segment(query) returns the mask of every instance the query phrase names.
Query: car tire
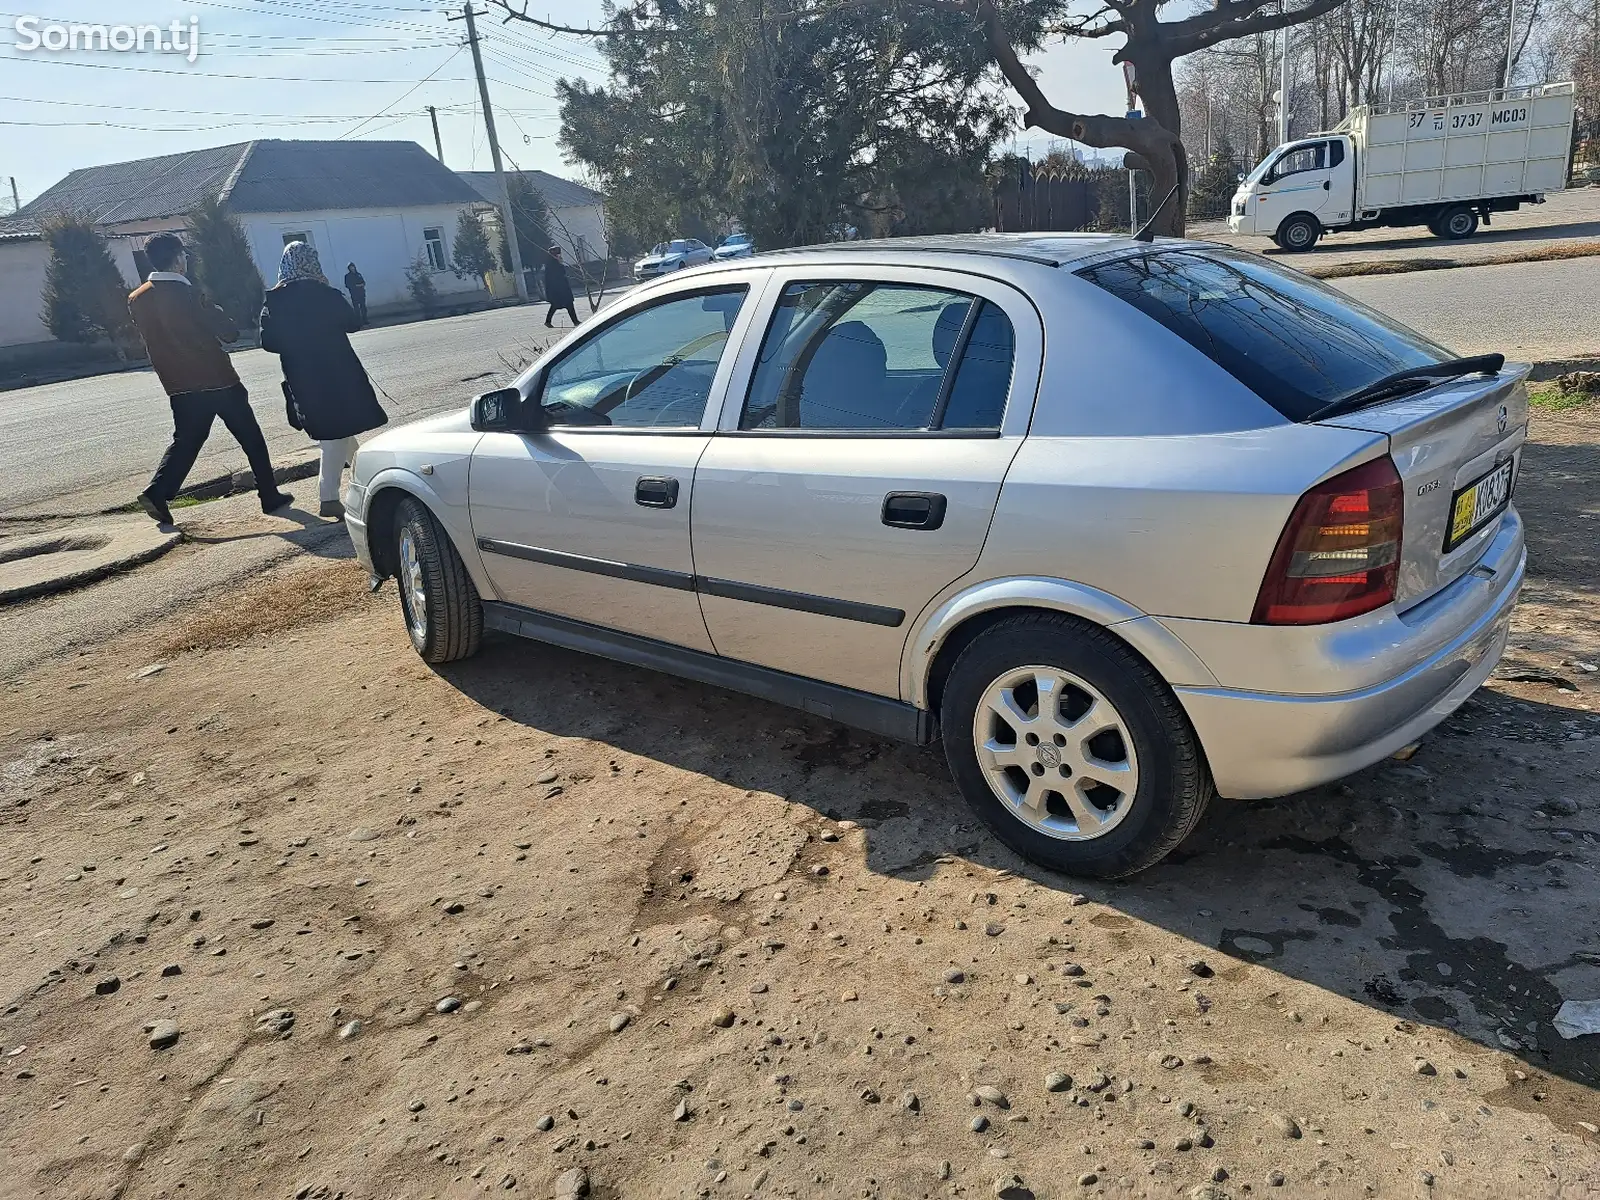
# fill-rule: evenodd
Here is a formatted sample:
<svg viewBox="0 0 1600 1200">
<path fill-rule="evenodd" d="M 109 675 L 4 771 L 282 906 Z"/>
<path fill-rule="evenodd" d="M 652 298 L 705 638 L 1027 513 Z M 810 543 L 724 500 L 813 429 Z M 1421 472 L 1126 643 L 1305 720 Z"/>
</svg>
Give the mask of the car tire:
<svg viewBox="0 0 1600 1200">
<path fill-rule="evenodd" d="M 1142 658 L 1107 630 L 1062 613 L 1031 613 L 1005 618 L 977 636 L 955 661 L 942 694 L 941 721 L 947 762 L 962 796 L 1002 842 L 1031 862 L 1069 875 L 1113 879 L 1144 871 L 1175 849 L 1194 830 L 1215 790 L 1197 737 L 1171 689 Z M 1040 711 L 1038 679 L 1048 678 L 1056 701 L 1048 715 Z M 1046 790 L 1045 784 L 1059 782 L 1062 790 Z M 1082 723 L 1095 711 L 1092 729 Z"/>
<path fill-rule="evenodd" d="M 1300 213 L 1289 216 L 1279 227 L 1276 239 L 1281 247 L 1288 252 L 1303 252 L 1313 249 L 1322 234 L 1322 226 L 1311 214 Z"/>
<path fill-rule="evenodd" d="M 458 551 L 427 506 L 409 497 L 401 501 L 395 513 L 395 563 L 402 613 L 412 645 L 425 662 L 436 664 L 460 660 L 476 654 L 482 638 L 483 618 L 481 599 Z"/>
<path fill-rule="evenodd" d="M 1436 220 L 1434 228 L 1436 235 L 1446 240 L 1464 240 L 1474 235 L 1478 229 L 1479 218 L 1476 212 L 1466 205 L 1456 205 L 1443 212 Z"/>
</svg>

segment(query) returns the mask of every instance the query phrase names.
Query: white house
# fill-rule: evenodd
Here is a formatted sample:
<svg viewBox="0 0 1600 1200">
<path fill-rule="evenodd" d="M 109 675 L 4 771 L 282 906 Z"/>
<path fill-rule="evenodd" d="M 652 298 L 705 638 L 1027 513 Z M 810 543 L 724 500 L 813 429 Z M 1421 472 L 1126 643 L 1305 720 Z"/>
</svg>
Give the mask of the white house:
<svg viewBox="0 0 1600 1200">
<path fill-rule="evenodd" d="M 506 171 L 507 180 L 518 174 L 541 194 L 549 211 L 549 229 L 554 242 L 561 246 L 567 262 L 592 263 L 610 258 L 604 199 L 601 194 L 585 186 L 542 171 Z M 494 172 L 457 172 L 484 201 L 498 207 L 500 203 Z"/>
<path fill-rule="evenodd" d="M 412 305 L 405 269 L 416 260 L 425 263 L 442 301 L 467 301 L 485 295 L 481 279 L 454 275 L 451 246 L 460 212 L 482 212 L 486 203 L 470 185 L 413 142 L 260 140 L 74 171 L 0 225 L 0 351 L 51 340 L 39 318 L 44 267 L 48 255 L 37 235 L 41 222 L 58 211 L 87 214 L 100 226 L 131 289 L 140 277 L 135 254 L 151 234 L 168 231 L 184 234 L 188 217 L 206 196 L 218 196 L 245 229 L 256 266 L 268 288 L 274 284 L 283 245 L 303 238 L 316 248 L 330 282 L 340 287 L 348 264 L 354 262 L 366 280 L 369 311 Z"/>
</svg>

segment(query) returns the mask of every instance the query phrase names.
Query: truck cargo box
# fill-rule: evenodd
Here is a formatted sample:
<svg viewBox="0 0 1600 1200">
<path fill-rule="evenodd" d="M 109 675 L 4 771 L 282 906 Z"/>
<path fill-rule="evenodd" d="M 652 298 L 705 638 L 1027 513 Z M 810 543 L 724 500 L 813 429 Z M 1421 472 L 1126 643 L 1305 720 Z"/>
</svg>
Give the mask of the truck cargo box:
<svg viewBox="0 0 1600 1200">
<path fill-rule="evenodd" d="M 1389 105 L 1364 106 L 1353 110 L 1334 132 L 1350 133 L 1356 148 L 1357 194 L 1361 215 L 1397 206 L 1509 196 L 1536 195 L 1565 188 L 1576 94 L 1574 84 L 1567 82 L 1405 101 Z"/>
</svg>

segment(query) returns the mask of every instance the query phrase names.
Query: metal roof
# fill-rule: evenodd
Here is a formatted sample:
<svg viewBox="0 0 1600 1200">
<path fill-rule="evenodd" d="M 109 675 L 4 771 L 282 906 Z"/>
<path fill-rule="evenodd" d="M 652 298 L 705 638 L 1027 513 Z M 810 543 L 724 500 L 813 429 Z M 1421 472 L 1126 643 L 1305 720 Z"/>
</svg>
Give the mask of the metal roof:
<svg viewBox="0 0 1600 1200">
<path fill-rule="evenodd" d="M 527 180 L 543 197 L 547 205 L 553 209 L 601 205 L 605 201 L 601 194 L 581 184 L 539 170 L 505 171 L 508 179 L 516 174 Z M 471 186 L 486 201 L 498 205 L 499 201 L 494 173 L 490 171 L 465 171 L 456 173 Z"/>
<path fill-rule="evenodd" d="M 223 197 L 235 212 L 303 212 L 360 208 L 388 208 L 474 202 L 480 199 L 474 190 L 415 142 L 260 140 L 76 170 L 25 206 L 20 216 L 35 219 L 59 212 L 85 213 L 101 225 L 186 216 L 208 195 Z"/>
</svg>

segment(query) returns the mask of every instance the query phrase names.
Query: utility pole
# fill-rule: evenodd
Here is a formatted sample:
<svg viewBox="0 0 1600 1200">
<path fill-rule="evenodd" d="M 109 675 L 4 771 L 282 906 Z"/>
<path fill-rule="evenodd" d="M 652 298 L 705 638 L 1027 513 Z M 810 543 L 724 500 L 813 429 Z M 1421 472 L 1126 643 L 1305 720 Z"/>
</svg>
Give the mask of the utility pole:
<svg viewBox="0 0 1600 1200">
<path fill-rule="evenodd" d="M 475 25 L 475 15 L 471 0 L 462 7 L 481 100 L 482 108 L 501 207 L 517 295 L 520 301 L 527 302 L 529 298 L 515 226 L 509 191 L 505 178 Z"/>
<path fill-rule="evenodd" d="M 20 212 L 20 203 L 15 176 L 10 176 L 10 183 L 13 202 L 13 213 Z"/>
<path fill-rule="evenodd" d="M 1507 89 L 1512 86 L 1512 80 L 1513 60 L 1515 52 L 1516 14 L 1516 0 L 1510 0 L 1510 9 L 1508 17 L 1508 33 L 1504 77 L 1502 87 Z"/>
<path fill-rule="evenodd" d="M 431 119 L 433 132 L 436 144 L 436 155 L 440 162 L 444 162 L 442 144 L 435 105 L 426 107 Z"/>
<path fill-rule="evenodd" d="M 1286 143 L 1289 139 L 1289 27 L 1285 26 L 1282 31 L 1280 71 L 1279 136 L 1280 144 Z"/>
</svg>

